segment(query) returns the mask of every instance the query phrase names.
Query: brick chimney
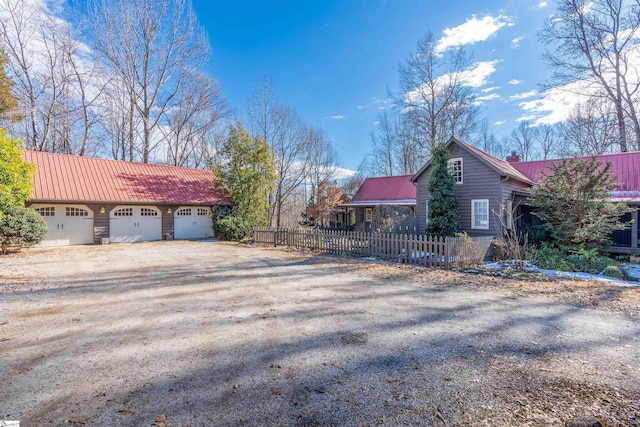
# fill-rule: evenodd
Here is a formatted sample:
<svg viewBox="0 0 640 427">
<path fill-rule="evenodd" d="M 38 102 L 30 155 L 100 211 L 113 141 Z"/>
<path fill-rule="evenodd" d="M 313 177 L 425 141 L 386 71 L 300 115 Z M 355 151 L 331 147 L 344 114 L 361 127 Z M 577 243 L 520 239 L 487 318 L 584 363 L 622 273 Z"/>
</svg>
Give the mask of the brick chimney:
<svg viewBox="0 0 640 427">
<path fill-rule="evenodd" d="M 506 157 L 506 161 L 510 163 L 520 162 L 520 160 L 521 160 L 519 155 L 517 155 L 516 151 L 511 151 L 511 155 L 510 155 Z"/>
</svg>

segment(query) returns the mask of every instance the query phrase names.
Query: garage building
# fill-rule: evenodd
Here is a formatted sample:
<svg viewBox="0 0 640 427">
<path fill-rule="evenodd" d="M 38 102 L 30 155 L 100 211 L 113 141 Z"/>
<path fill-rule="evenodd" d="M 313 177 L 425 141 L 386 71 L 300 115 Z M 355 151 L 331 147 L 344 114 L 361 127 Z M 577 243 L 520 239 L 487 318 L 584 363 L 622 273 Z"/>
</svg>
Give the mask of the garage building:
<svg viewBox="0 0 640 427">
<path fill-rule="evenodd" d="M 231 204 L 223 188 L 212 171 L 179 167 L 167 166 L 30 151 L 25 151 L 24 159 L 38 167 L 34 179 L 33 196 L 27 204 L 39 213 L 47 223 L 49 231 L 46 239 L 40 244 L 49 246 L 148 241 L 166 239 L 191 239 L 212 237 L 211 207 Z"/>
</svg>

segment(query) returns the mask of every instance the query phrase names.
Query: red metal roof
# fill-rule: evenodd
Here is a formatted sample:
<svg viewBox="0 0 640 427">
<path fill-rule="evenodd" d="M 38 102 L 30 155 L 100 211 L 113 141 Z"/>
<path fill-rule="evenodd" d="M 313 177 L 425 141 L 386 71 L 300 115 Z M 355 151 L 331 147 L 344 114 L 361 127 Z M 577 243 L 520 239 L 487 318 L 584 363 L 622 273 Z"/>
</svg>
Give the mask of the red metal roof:
<svg viewBox="0 0 640 427">
<path fill-rule="evenodd" d="M 196 169 L 75 156 L 25 150 L 23 158 L 28 162 L 36 165 L 37 169 L 35 176 L 32 200 L 53 201 L 115 202 L 226 205 L 230 203 L 223 188 L 212 171 Z"/>
<path fill-rule="evenodd" d="M 640 152 L 629 152 L 625 153 L 611 154 L 596 156 L 596 159 L 602 162 L 611 162 L 611 171 L 621 185 L 618 191 L 640 191 Z M 538 183 L 540 176 L 543 171 L 547 174 L 551 173 L 548 168 L 553 164 L 559 161 L 559 158 L 554 160 L 531 161 L 525 162 L 517 162 L 511 163 L 512 166 L 526 176 L 535 183 Z M 591 157 L 582 157 L 579 159 L 591 159 Z"/>
<path fill-rule="evenodd" d="M 410 181 L 411 175 L 401 175 L 399 176 L 394 176 L 367 178 L 363 182 L 354 196 L 351 202 L 343 205 L 384 204 L 415 204 L 416 200 L 416 186 Z"/>
</svg>

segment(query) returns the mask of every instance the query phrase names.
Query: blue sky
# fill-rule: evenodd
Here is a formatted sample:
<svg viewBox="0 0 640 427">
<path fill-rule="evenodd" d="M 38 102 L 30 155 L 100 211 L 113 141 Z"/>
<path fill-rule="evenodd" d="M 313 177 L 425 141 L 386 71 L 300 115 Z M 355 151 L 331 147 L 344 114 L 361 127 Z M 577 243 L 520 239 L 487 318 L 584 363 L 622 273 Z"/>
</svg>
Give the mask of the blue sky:
<svg viewBox="0 0 640 427">
<path fill-rule="evenodd" d="M 326 131 L 338 153 L 343 167 L 355 169 L 371 148 L 370 131 L 374 128 L 377 114 L 390 107 L 386 90 L 396 91 L 398 79 L 398 65 L 415 49 L 416 41 L 430 31 L 444 44 L 463 44 L 473 55 L 473 83 L 481 103 L 481 115 L 487 118 L 493 132 L 500 137 L 510 133 L 523 118 L 536 123 L 552 123 L 562 118 L 564 100 L 540 93 L 540 84 L 545 83 L 549 75 L 541 58 L 543 47 L 537 40 L 536 33 L 553 11 L 553 2 L 520 0 L 461 1 L 457 0 L 279 1 L 227 1 L 193 0 L 195 11 L 208 33 L 213 55 L 207 66 L 207 72 L 221 83 L 224 93 L 240 119 L 245 118 L 247 100 L 261 76 L 269 75 L 280 98 L 299 112 L 306 122 Z"/>
</svg>

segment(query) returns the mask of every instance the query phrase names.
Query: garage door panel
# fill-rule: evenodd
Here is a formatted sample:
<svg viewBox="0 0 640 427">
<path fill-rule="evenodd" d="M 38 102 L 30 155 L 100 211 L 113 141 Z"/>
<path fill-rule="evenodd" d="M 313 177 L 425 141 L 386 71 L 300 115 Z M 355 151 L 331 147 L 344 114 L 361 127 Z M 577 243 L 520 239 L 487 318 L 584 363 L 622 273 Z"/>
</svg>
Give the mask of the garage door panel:
<svg viewBox="0 0 640 427">
<path fill-rule="evenodd" d="M 71 245 L 90 244 L 94 243 L 93 228 L 94 219 L 92 210 L 85 205 L 53 205 L 37 204 L 30 206 L 34 209 L 41 215 L 47 224 L 48 230 L 47 237 L 39 244 L 42 246 L 54 246 Z"/>
<path fill-rule="evenodd" d="M 175 211 L 174 218 L 174 237 L 177 239 L 191 239 L 213 237 L 211 213 L 209 207 L 180 207 Z"/>
<path fill-rule="evenodd" d="M 124 242 L 135 242 L 161 240 L 161 214 L 160 210 L 154 207 L 144 206 L 116 206 L 110 213 L 110 241 L 115 243 Z"/>
</svg>

